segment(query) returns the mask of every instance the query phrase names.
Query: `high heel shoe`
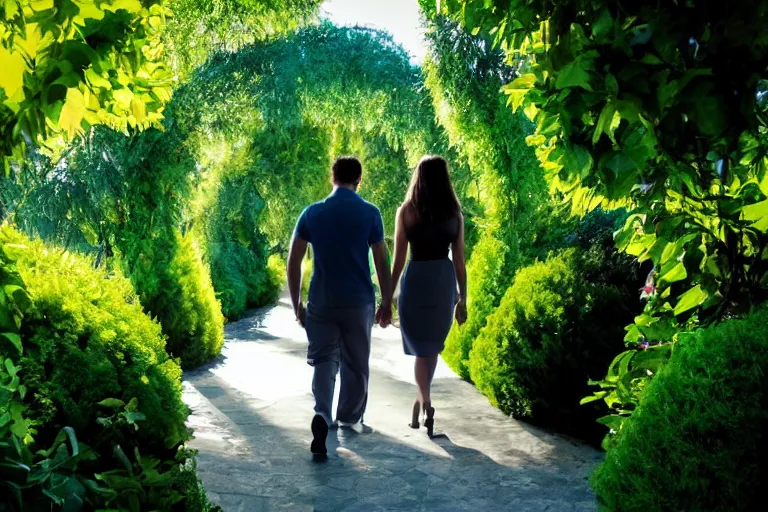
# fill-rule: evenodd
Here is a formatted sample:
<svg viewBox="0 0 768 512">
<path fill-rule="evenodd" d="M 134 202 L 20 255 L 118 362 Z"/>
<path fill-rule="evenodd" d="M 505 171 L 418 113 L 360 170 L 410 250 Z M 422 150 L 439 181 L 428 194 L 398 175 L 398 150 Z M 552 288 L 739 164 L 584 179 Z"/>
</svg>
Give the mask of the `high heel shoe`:
<svg viewBox="0 0 768 512">
<path fill-rule="evenodd" d="M 421 403 L 417 400 L 413 403 L 412 414 L 412 420 L 409 426 L 413 429 L 420 429 L 420 424 L 419 420 L 421 411 Z"/>
<path fill-rule="evenodd" d="M 429 405 L 426 409 L 426 418 L 424 424 L 427 429 L 427 434 L 431 439 L 434 435 L 434 419 L 435 409 Z"/>
</svg>

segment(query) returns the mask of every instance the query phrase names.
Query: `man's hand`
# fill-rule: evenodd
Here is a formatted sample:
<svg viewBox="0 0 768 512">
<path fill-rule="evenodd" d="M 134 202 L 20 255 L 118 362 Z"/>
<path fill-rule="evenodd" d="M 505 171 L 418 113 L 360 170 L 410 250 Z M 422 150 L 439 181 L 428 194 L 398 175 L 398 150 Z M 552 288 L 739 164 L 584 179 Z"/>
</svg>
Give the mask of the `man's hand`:
<svg viewBox="0 0 768 512">
<path fill-rule="evenodd" d="M 299 302 L 298 308 L 295 311 L 296 316 L 296 320 L 304 329 L 306 326 L 306 310 L 303 303 Z"/>
<path fill-rule="evenodd" d="M 380 327 L 385 328 L 391 324 L 392 318 L 392 306 L 391 302 L 382 302 L 382 303 L 377 310 L 375 316 L 375 323 L 379 325 Z"/>
<path fill-rule="evenodd" d="M 455 308 L 455 318 L 459 326 L 463 325 L 467 319 L 467 308 L 465 300 L 460 299 Z"/>
</svg>

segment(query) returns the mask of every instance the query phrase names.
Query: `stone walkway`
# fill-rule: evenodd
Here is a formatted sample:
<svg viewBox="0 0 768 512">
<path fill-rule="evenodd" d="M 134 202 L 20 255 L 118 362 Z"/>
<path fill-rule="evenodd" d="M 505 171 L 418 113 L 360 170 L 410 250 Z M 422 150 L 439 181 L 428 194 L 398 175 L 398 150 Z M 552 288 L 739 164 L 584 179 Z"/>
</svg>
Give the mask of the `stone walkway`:
<svg viewBox="0 0 768 512">
<path fill-rule="evenodd" d="M 436 373 L 433 401 L 436 408 L 436 429 L 445 433 L 447 437 L 430 440 L 423 431 L 413 431 L 407 426 L 410 408 L 416 393 L 412 378 L 412 360 L 402 354 L 397 329 L 374 330 L 369 401 L 365 428 L 331 430 L 328 441 L 329 459 L 323 463 L 313 462 L 309 450 L 313 399 L 310 394 L 311 368 L 305 364 L 306 339 L 295 321 L 286 300 L 226 327 L 226 344 L 219 361 L 185 375 L 185 400 L 193 410 L 188 423 L 196 432 L 191 446 L 199 451 L 199 472 L 212 500 L 220 504 L 226 512 L 293 511 L 361 511 L 445 512 L 524 511 L 591 511 L 597 509 L 586 478 L 601 456 L 597 450 L 510 419 L 493 407 L 471 385 L 458 379 L 441 361 Z"/>
</svg>

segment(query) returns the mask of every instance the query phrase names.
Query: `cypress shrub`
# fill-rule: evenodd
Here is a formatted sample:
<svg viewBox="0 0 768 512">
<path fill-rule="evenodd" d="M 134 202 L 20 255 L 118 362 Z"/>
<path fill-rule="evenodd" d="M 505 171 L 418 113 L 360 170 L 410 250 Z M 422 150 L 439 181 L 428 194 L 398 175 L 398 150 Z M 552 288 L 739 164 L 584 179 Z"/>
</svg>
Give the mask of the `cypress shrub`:
<svg viewBox="0 0 768 512">
<path fill-rule="evenodd" d="M 223 345 L 223 332 L 224 318 L 212 284 L 208 266 L 204 263 L 194 243 L 191 233 L 184 236 L 177 232 L 168 239 L 164 236 L 131 244 L 131 253 L 124 260 L 129 267 L 129 273 L 147 313 L 159 321 L 168 339 L 167 349 L 171 355 L 180 359 L 183 368 L 193 368 L 217 356 Z"/>
</svg>

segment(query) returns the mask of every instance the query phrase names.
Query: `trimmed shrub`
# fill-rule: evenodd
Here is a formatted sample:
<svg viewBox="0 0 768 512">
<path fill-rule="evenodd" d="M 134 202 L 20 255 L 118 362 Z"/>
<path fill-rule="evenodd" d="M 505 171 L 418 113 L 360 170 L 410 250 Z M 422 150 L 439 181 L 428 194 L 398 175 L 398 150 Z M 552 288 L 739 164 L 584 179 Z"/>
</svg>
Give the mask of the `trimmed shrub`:
<svg viewBox="0 0 768 512">
<path fill-rule="evenodd" d="M 169 241 L 162 237 L 132 244 L 132 253 L 123 260 L 129 265 L 129 273 L 147 313 L 159 321 L 168 339 L 167 349 L 170 354 L 181 359 L 182 368 L 193 368 L 217 356 L 223 345 L 223 317 L 220 304 L 216 298 L 208 268 L 202 260 L 190 234 L 183 236 L 176 231 L 175 237 Z"/>
<path fill-rule="evenodd" d="M 530 418 L 545 423 L 557 423 L 566 428 L 580 428 L 594 421 L 596 410 L 579 406 L 580 399 L 588 393 L 588 380 L 599 378 L 614 356 L 623 349 L 623 329 L 633 318 L 631 297 L 620 287 L 600 281 L 606 254 L 598 247 L 587 252 L 571 248 L 520 270 L 511 286 L 474 343 L 469 360 L 470 376 L 480 391 L 505 412 L 519 418 Z"/>
<path fill-rule="evenodd" d="M 33 306 L 24 319 L 21 332 L 25 353 L 21 362 L 24 383 L 33 398 L 28 401 L 29 416 L 38 424 L 39 437 L 51 439 L 63 426 L 73 427 L 81 439 L 87 439 L 97 426 L 96 419 L 105 411 L 96 405 L 104 399 L 115 398 L 127 403 L 134 398 L 138 399 L 140 410 L 147 418 L 138 434 L 149 451 L 176 446 L 188 437 L 185 421 L 189 412 L 181 399 L 181 369 L 167 354 L 160 326 L 145 314 L 128 280 L 118 274 L 107 275 L 101 270 L 94 269 L 89 259 L 46 246 L 41 241 L 31 241 L 11 228 L 4 227 L 0 233 L 0 241 L 6 244 L 26 245 L 26 249 L 19 252 L 18 269 L 32 298 Z"/>
<path fill-rule="evenodd" d="M 129 281 L 118 274 L 109 274 L 93 267 L 93 260 L 30 240 L 6 225 L 0 231 L 0 246 L 16 260 L 20 278 L 15 281 L 4 257 L 2 272 L 7 294 L 3 307 L 20 306 L 24 287 L 30 294 L 24 309 L 18 337 L 6 336 L 15 346 L 0 346 L 0 361 L 7 353 L 19 360 L 6 359 L 0 372 L 0 385 L 13 380 L 0 396 L 0 411 L 10 408 L 12 420 L 0 428 L 0 458 L 5 462 L 0 469 L 0 510 L 50 509 L 55 504 L 65 510 L 96 509 L 205 511 L 215 509 L 208 501 L 195 471 L 194 453 L 183 446 L 189 435 L 184 423 L 189 412 L 181 399 L 181 370 L 165 351 L 165 339 L 158 324 L 144 314 Z"/>
<path fill-rule="evenodd" d="M 763 309 L 743 319 L 731 320 L 687 335 L 676 345 L 669 363 L 650 381 L 637 409 L 623 424 L 614 446 L 608 453 L 604 462 L 593 474 L 591 483 L 598 496 L 602 510 L 650 512 L 659 511 L 745 512 L 765 509 L 762 486 L 768 479 L 768 363 L 768 310 Z"/>
</svg>

